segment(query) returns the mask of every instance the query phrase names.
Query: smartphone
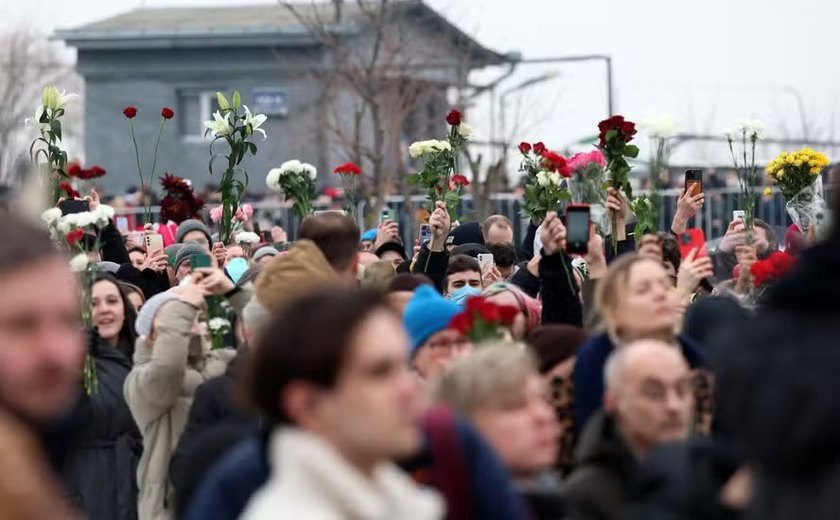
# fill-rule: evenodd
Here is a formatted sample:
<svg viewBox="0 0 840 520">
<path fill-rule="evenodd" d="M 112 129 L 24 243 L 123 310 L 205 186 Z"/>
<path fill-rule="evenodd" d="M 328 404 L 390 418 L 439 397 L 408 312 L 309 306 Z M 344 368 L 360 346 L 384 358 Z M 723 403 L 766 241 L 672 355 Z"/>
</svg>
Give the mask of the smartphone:
<svg viewBox="0 0 840 520">
<path fill-rule="evenodd" d="M 702 229 L 695 228 L 693 229 L 689 229 L 683 233 L 682 232 L 678 238 L 678 244 L 682 258 L 686 258 L 692 250 L 698 249 L 697 258 L 707 256 L 707 252 L 705 235 Z"/>
<path fill-rule="evenodd" d="M 332 210 L 323 210 L 315 211 L 312 215 L 317 216 L 322 214 L 333 213 L 338 213 L 343 215 L 347 215 L 345 210 L 338 209 L 334 209 Z"/>
<path fill-rule="evenodd" d="M 144 235 L 144 242 L 146 249 L 147 253 L 158 250 L 163 250 L 163 239 L 162 235 L 154 233 L 156 234 L 150 234 Z"/>
<path fill-rule="evenodd" d="M 128 219 L 124 216 L 117 216 L 116 219 L 116 224 L 117 228 L 121 234 L 127 234 L 129 231 Z"/>
<path fill-rule="evenodd" d="M 566 252 L 570 254 L 585 255 L 588 251 L 588 245 L 590 234 L 590 226 L 591 222 L 589 205 L 571 205 L 567 207 L 566 213 L 567 243 Z"/>
<path fill-rule="evenodd" d="M 745 217 L 745 211 L 743 210 L 734 210 L 733 213 L 732 222 L 740 220 L 743 221 Z"/>
<path fill-rule="evenodd" d="M 432 236 L 432 229 L 430 224 L 421 224 L 419 232 L 419 237 L 421 244 L 425 243 L 431 240 Z"/>
<path fill-rule="evenodd" d="M 687 193 L 691 186 L 695 184 L 699 186 L 695 189 L 694 194 L 695 195 L 702 193 L 703 189 L 702 182 L 702 170 L 698 169 L 690 169 L 685 171 L 685 189 Z"/>
<path fill-rule="evenodd" d="M 75 214 L 90 211 L 90 205 L 89 201 L 85 200 L 65 200 L 58 203 L 58 207 L 62 210 L 62 215 Z"/>
<path fill-rule="evenodd" d="M 189 255 L 190 265 L 191 271 L 201 268 L 207 268 L 212 267 L 212 261 L 210 255 L 205 253 L 196 253 Z"/>
<path fill-rule="evenodd" d="M 380 224 L 381 224 L 388 220 L 394 221 L 395 219 L 393 213 L 390 209 L 383 209 L 380 214 L 379 223 Z"/>
<path fill-rule="evenodd" d="M 494 258 L 493 254 L 489 253 L 480 253 L 476 256 L 483 272 L 489 271 L 495 265 Z"/>
</svg>

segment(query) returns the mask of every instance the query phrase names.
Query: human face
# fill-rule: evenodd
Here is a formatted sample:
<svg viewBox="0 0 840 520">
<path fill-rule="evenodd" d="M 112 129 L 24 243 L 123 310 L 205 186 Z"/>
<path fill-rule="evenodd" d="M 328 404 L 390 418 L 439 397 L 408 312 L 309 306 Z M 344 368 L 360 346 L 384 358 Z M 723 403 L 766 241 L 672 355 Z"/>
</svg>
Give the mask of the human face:
<svg viewBox="0 0 840 520">
<path fill-rule="evenodd" d="M 360 252 L 368 252 L 372 249 L 373 243 L 372 241 L 364 240 L 365 241 L 361 241 L 360 248 L 359 247 Z"/>
<path fill-rule="evenodd" d="M 463 287 L 468 286 L 473 287 L 478 289 L 482 289 L 482 280 L 481 273 L 476 271 L 461 271 L 463 272 L 453 273 L 447 277 L 447 286 L 446 295 L 447 295 Z"/>
<path fill-rule="evenodd" d="M 402 316 L 405 311 L 405 309 L 409 302 L 413 297 L 414 293 L 410 291 L 396 291 L 388 294 L 388 300 L 392 307 Z"/>
<path fill-rule="evenodd" d="M 517 477 L 528 477 L 550 468 L 557 458 L 557 449 L 558 423 L 553 410 L 545 399 L 545 384 L 538 374 L 534 373 L 528 376 L 520 395 L 500 396 L 498 401 L 476 411 L 472 415 L 473 421 L 482 435 L 495 450 L 508 470 Z"/>
<path fill-rule="evenodd" d="M 198 230 L 187 232 L 182 239 L 182 243 L 195 243 L 203 246 L 209 251 L 210 246 L 209 241 L 207 237 L 202 231 Z"/>
<path fill-rule="evenodd" d="M 0 275 L 0 387 L 0 402 L 34 420 L 47 421 L 64 411 L 74 400 L 81 376 L 85 346 L 79 311 L 75 278 L 62 258 L 54 258 L 40 261 Z"/>
<path fill-rule="evenodd" d="M 132 250 L 129 254 L 130 259 L 133 266 L 139 269 L 141 269 L 146 257 L 145 253 L 141 251 L 137 250 Z"/>
<path fill-rule="evenodd" d="M 179 266 L 176 273 L 176 279 L 178 283 L 184 280 L 191 272 L 191 264 L 189 259 L 185 259 Z"/>
<path fill-rule="evenodd" d="M 380 255 L 380 261 L 386 261 L 390 263 L 396 269 L 404 262 L 403 258 L 397 252 L 391 251 L 386 251 Z"/>
<path fill-rule="evenodd" d="M 653 259 L 653 260 L 662 261 L 663 257 L 662 240 L 656 235 L 652 234 L 648 234 L 643 236 L 638 248 L 638 253 L 642 256 Z"/>
<path fill-rule="evenodd" d="M 494 224 L 488 231 L 487 236 L 484 237 L 486 244 L 513 244 L 513 230 L 509 227 L 505 225 Z"/>
<path fill-rule="evenodd" d="M 486 299 L 498 305 L 513 307 L 519 309 L 520 305 L 513 293 L 509 291 L 504 291 L 489 297 Z M 511 327 L 511 333 L 514 339 L 518 340 L 524 338 L 526 333 L 527 319 L 521 309 L 517 314 Z"/>
<path fill-rule="evenodd" d="M 397 317 L 387 311 L 376 311 L 363 322 L 352 338 L 348 358 L 333 389 L 319 393 L 314 410 L 318 431 L 331 441 L 346 458 L 369 468 L 385 458 L 398 458 L 412 455 L 420 447 L 421 435 L 416 422 L 420 412 L 419 391 L 407 364 L 408 339 Z"/>
<path fill-rule="evenodd" d="M 244 252 L 241 246 L 235 245 L 227 247 L 226 252 L 227 253 L 225 261 L 225 267 L 233 260 L 237 258 L 244 258 Z"/>
<path fill-rule="evenodd" d="M 630 269 L 623 290 L 619 291 L 618 297 L 604 317 L 608 325 L 626 341 L 645 338 L 658 338 L 672 331 L 677 318 L 676 303 L 672 290 L 673 286 L 671 279 L 660 263 L 652 260 L 643 260 L 633 265 Z"/>
<path fill-rule="evenodd" d="M 142 297 L 138 293 L 134 291 L 130 291 L 127 295 L 129 301 L 133 307 L 136 313 L 138 314 L 144 303 Z"/>
<path fill-rule="evenodd" d="M 98 327 L 99 333 L 101 337 L 113 345 L 118 341 L 118 337 L 125 321 L 125 311 L 120 293 L 118 287 L 113 283 L 105 279 L 94 284 L 92 294 L 93 316 L 93 324 Z"/>
<path fill-rule="evenodd" d="M 414 366 L 421 378 L 428 379 L 442 372 L 451 362 L 460 357 L 468 354 L 473 351 L 473 346 L 466 337 L 454 330 L 447 329 L 438 332 L 429 337 L 424 344 L 418 348 L 414 358 Z"/>
<path fill-rule="evenodd" d="M 693 405 L 693 391 L 689 369 L 679 350 L 663 348 L 644 353 L 627 360 L 621 374 L 619 388 L 608 390 L 604 408 L 617 415 L 619 427 L 631 446 L 642 454 L 660 443 L 685 439 L 689 435 Z"/>
</svg>

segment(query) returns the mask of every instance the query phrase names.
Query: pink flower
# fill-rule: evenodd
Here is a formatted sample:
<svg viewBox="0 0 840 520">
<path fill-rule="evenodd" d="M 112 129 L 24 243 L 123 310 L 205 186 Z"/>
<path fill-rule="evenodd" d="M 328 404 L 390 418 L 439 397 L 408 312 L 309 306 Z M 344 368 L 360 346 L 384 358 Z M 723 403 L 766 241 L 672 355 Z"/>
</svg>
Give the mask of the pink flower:
<svg viewBox="0 0 840 520">
<path fill-rule="evenodd" d="M 579 153 L 572 157 L 568 162 L 569 170 L 576 171 L 586 168 L 589 164 L 594 163 L 603 168 L 607 165 L 602 153 L 598 150 L 587 153 Z"/>
<path fill-rule="evenodd" d="M 210 217 L 212 222 L 217 223 L 221 221 L 222 217 L 223 210 L 221 206 L 217 206 L 217 207 L 211 209 L 210 212 Z"/>
<path fill-rule="evenodd" d="M 235 219 L 241 222 L 248 222 L 251 218 L 253 214 L 253 208 L 251 204 L 244 204 L 236 211 Z"/>
</svg>

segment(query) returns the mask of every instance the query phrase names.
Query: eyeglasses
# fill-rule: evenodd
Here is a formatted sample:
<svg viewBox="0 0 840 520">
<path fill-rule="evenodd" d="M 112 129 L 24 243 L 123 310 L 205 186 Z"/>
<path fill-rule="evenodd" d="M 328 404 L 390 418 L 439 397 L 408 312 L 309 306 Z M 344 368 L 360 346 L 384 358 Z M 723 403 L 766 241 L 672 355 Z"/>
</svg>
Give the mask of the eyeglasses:
<svg viewBox="0 0 840 520">
<path fill-rule="evenodd" d="M 464 338 L 458 338 L 460 339 L 452 340 L 447 339 L 441 340 L 437 340 L 433 342 L 427 343 L 427 347 L 431 349 L 445 349 L 449 350 L 453 349 L 457 351 L 462 350 L 468 346 L 469 342 Z"/>
</svg>

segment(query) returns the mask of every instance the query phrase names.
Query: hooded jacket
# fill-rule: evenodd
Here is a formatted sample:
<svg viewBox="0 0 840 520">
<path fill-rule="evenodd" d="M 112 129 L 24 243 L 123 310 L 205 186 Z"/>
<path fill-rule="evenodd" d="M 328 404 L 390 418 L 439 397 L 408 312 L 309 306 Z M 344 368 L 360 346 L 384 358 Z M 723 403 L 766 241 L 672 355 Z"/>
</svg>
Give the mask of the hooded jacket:
<svg viewBox="0 0 840 520">
<path fill-rule="evenodd" d="M 208 352 L 198 338 L 192 338 L 191 329 L 198 316 L 198 309 L 180 301 L 175 301 L 167 305 L 166 311 L 160 317 L 154 346 L 148 345 L 145 337 L 138 338 L 134 359 L 135 367 L 127 377 L 124 389 L 126 400 L 143 437 L 144 450 L 137 472 L 139 492 L 138 511 L 140 520 L 171 519 L 171 490 L 168 481 L 169 463 L 185 426 L 194 395 L 198 387 L 207 380 L 224 373 L 227 364 L 234 356 L 235 352 L 227 348 Z M 251 297 L 251 291 L 246 287 L 235 293 L 230 300 L 231 305 L 238 313 Z"/>
</svg>

